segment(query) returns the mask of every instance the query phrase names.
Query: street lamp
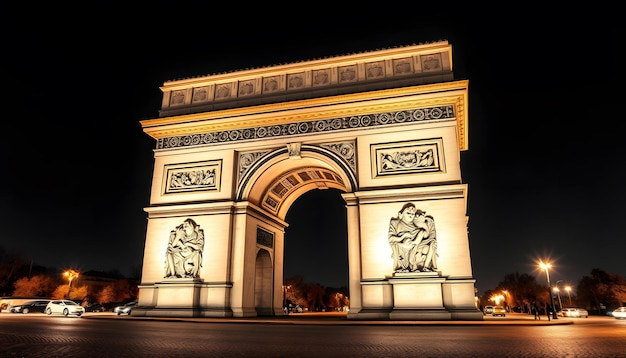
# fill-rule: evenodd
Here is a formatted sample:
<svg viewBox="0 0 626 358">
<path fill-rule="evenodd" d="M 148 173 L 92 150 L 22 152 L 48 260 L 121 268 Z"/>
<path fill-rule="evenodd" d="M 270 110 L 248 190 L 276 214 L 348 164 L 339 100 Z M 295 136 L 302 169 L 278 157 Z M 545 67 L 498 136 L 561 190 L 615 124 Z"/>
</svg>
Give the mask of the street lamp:
<svg viewBox="0 0 626 358">
<path fill-rule="evenodd" d="M 572 303 L 571 299 L 570 292 L 572 288 L 570 286 L 566 286 L 565 289 L 568 295 L 569 300 L 569 304 L 571 308 L 572 307 Z"/>
<path fill-rule="evenodd" d="M 70 297 L 70 293 L 72 282 L 73 280 L 79 276 L 79 273 L 76 271 L 72 270 L 68 270 L 64 272 L 64 276 L 67 277 L 68 281 L 68 290 L 67 292 L 66 299 L 69 299 Z"/>
<path fill-rule="evenodd" d="M 545 263 L 541 260 L 539 263 L 540 268 L 546 271 L 547 282 L 549 287 L 549 292 L 551 303 L 553 314 L 553 319 L 558 319 L 556 313 L 553 295 L 552 293 L 549 274 L 549 269 L 551 268 L 551 264 L 549 263 Z"/>
</svg>

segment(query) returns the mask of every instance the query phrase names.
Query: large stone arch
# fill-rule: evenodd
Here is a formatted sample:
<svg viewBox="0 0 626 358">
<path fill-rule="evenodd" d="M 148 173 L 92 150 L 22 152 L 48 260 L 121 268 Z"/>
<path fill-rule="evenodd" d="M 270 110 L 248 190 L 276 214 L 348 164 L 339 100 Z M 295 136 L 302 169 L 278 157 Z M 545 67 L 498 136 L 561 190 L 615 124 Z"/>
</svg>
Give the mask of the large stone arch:
<svg viewBox="0 0 626 358">
<path fill-rule="evenodd" d="M 351 192 L 355 181 L 354 176 L 344 159 L 331 150 L 320 146 L 304 145 L 297 143 L 290 143 L 286 146 L 260 155 L 241 178 L 236 195 L 237 200 L 245 200 L 277 216 L 280 220 L 284 220 L 291 205 L 303 194 L 311 190 L 333 188 L 346 192 Z M 282 311 L 282 300 L 276 301 L 269 307 L 260 303 L 269 303 L 272 297 L 279 298 L 266 289 L 269 281 L 274 281 L 275 273 L 264 265 L 261 271 L 259 259 L 257 261 L 255 288 L 255 307 L 257 315 L 269 316 Z M 266 249 L 259 249 L 259 252 L 268 253 Z M 281 286 L 283 280 L 276 280 Z M 267 259 L 262 262 L 267 263 Z M 275 306 L 280 303 L 280 307 Z"/>
<path fill-rule="evenodd" d="M 331 150 L 322 146 L 306 145 L 299 143 L 289 143 L 288 146 L 297 147 L 290 152 L 287 147 L 278 149 L 268 153 L 258 159 L 258 164 L 252 165 L 251 172 L 246 174 L 241 181 L 241 188 L 236 195 L 238 200 L 247 200 L 271 212 L 284 220 L 288 209 L 299 195 L 312 189 L 335 188 L 347 192 L 352 192 L 356 182 L 354 174 L 346 161 L 351 158 L 343 158 Z M 352 142 L 345 145 L 352 148 Z M 280 194 L 275 193 L 280 190 Z"/>
<path fill-rule="evenodd" d="M 314 189 L 339 188 L 347 206 L 350 319 L 390 319 L 472 320 L 483 319 L 476 306 L 467 232 L 467 186 L 461 180 L 459 151 L 467 150 L 467 81 L 455 81 L 452 76 L 451 47 L 446 41 L 339 57 L 166 82 L 162 88 L 164 95 L 160 118 L 141 121 L 145 132 L 156 139 L 155 161 L 142 274 L 138 307 L 132 315 L 159 316 L 238 317 L 282 315 L 282 295 L 285 219 L 288 209 L 300 195 Z M 428 271 L 413 258 L 410 268 L 399 269 L 391 256 L 393 250 L 388 239 L 400 209 L 407 203 L 437 219 L 436 241 L 437 265 Z M 425 248 L 409 244 L 411 255 Z M 436 232 L 411 226 L 423 235 Z"/>
</svg>

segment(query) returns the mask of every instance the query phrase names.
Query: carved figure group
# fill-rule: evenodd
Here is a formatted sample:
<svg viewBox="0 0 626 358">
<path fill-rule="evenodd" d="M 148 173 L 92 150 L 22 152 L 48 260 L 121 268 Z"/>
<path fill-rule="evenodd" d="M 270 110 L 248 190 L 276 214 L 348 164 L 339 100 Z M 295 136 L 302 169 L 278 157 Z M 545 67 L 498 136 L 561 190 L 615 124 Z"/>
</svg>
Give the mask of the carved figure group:
<svg viewBox="0 0 626 358">
<path fill-rule="evenodd" d="M 408 169 L 422 167 L 428 167 L 434 164 L 433 149 L 429 149 L 423 152 L 418 150 L 402 152 L 395 152 L 390 154 L 386 153 L 381 153 L 382 169 L 385 170 Z"/>
<path fill-rule="evenodd" d="M 194 278 L 199 277 L 199 271 L 201 267 L 203 249 L 204 245 L 204 232 L 193 219 L 188 218 L 174 230 L 171 231 L 166 252 L 165 271 L 165 278 Z"/>
<path fill-rule="evenodd" d="M 392 250 L 393 268 L 394 272 L 437 272 L 437 242 L 434 218 L 430 215 L 426 215 L 426 212 L 419 209 L 412 203 L 405 203 L 398 213 L 398 217 L 391 217 L 389 227 L 388 240 Z"/>
<path fill-rule="evenodd" d="M 176 173 L 172 176 L 169 187 L 172 189 L 177 188 L 187 187 L 195 185 L 202 185 L 204 186 L 215 185 L 215 180 L 216 174 L 215 169 L 208 169 L 206 170 L 200 170 Z"/>
</svg>

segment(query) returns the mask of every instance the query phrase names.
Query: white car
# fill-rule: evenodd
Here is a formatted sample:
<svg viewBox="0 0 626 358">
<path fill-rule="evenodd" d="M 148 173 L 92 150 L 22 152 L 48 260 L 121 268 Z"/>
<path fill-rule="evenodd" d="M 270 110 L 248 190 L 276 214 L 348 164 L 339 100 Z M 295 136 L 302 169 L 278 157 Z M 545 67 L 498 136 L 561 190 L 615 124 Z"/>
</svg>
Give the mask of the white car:
<svg viewBox="0 0 626 358">
<path fill-rule="evenodd" d="M 580 308 L 564 308 L 559 312 L 558 311 L 557 315 L 565 317 L 575 317 L 588 318 L 588 311 L 584 309 Z"/>
<path fill-rule="evenodd" d="M 137 301 L 133 301 L 126 304 L 122 306 L 116 306 L 113 311 L 116 315 L 127 314 L 127 315 L 131 315 L 132 308 L 136 306 L 137 306 L 138 302 Z"/>
<path fill-rule="evenodd" d="M 71 315 L 75 315 L 79 317 L 85 312 L 84 308 L 75 302 L 70 300 L 53 300 L 48 303 L 44 312 L 48 315 L 57 314 L 61 314 L 65 316 Z"/>
<path fill-rule="evenodd" d="M 612 316 L 616 318 L 617 319 L 626 319 L 626 306 L 622 307 L 620 307 L 616 309 L 612 312 Z"/>
</svg>

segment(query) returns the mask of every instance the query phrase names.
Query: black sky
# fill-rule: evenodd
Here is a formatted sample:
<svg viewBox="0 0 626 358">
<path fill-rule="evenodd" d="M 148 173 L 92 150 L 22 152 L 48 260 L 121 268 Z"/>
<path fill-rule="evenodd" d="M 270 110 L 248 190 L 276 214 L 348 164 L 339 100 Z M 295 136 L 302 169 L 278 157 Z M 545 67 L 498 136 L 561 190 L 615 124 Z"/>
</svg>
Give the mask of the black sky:
<svg viewBox="0 0 626 358">
<path fill-rule="evenodd" d="M 455 79 L 469 79 L 469 150 L 461 154 L 462 177 L 469 186 L 469 231 L 473 270 L 480 291 L 495 287 L 505 274 L 515 272 L 536 274 L 536 259 L 552 259 L 554 279 L 575 283 L 594 268 L 626 275 L 622 254 L 626 249 L 623 221 L 626 196 L 621 184 L 625 153 L 622 144 L 624 71 L 619 65 L 625 30 L 616 8 L 602 7 L 548 11 L 529 7 L 503 11 L 464 7 L 382 4 L 316 2 L 296 8 L 268 3 L 218 7 L 181 2 L 162 6 L 131 6 L 113 2 L 101 5 L 60 3 L 8 5 L 3 14 L 4 111 L 0 139 L 0 245 L 7 250 L 21 250 L 37 263 L 47 266 L 75 267 L 84 270 L 117 270 L 130 275 L 141 267 L 151 181 L 154 141 L 142 132 L 139 120 L 157 118 L 161 102 L 160 86 L 168 80 L 442 40 L 452 43 Z M 302 269 L 307 278 L 324 283 L 332 278 L 311 269 L 312 265 Z M 329 235 L 319 235 L 307 248 L 333 248 L 337 243 L 321 241 Z M 346 268 L 345 251 L 332 262 L 342 262 L 330 270 L 338 273 Z M 287 257 L 286 262 L 304 262 L 299 256 Z M 309 249 L 298 249 L 310 258 Z"/>
</svg>

